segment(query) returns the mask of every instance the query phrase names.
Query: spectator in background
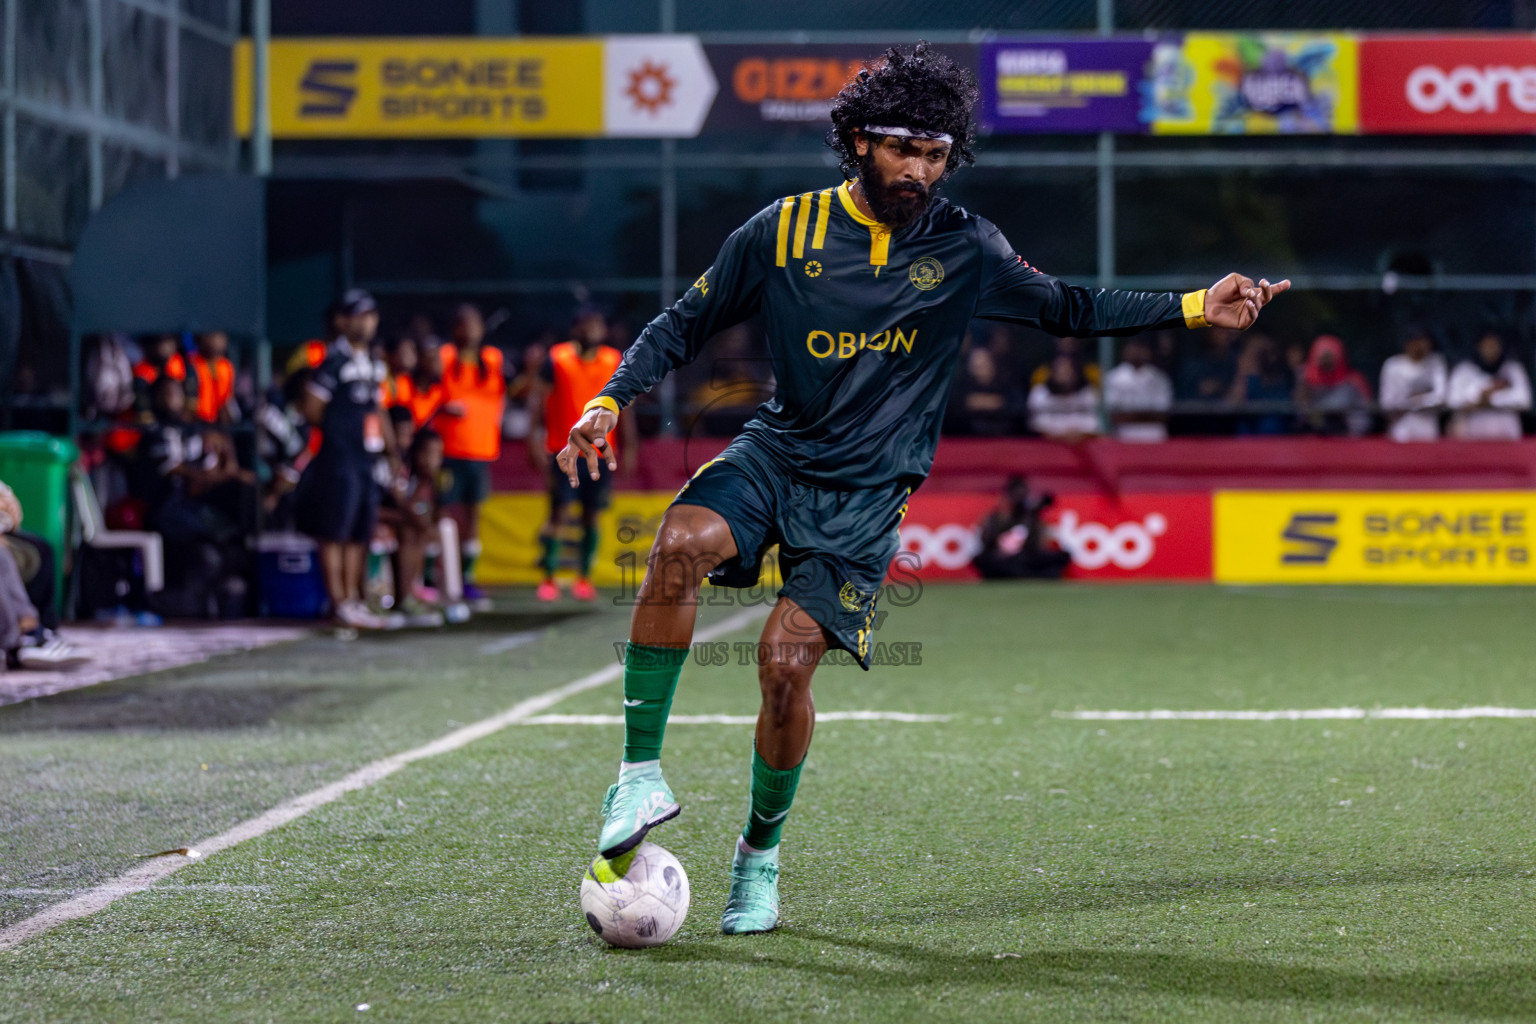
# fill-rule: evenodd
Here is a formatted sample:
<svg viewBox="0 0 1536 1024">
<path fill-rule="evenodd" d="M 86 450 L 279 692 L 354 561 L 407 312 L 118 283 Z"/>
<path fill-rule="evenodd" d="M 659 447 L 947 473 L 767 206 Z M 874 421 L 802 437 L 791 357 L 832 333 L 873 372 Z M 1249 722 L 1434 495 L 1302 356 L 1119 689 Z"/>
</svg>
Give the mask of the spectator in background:
<svg viewBox="0 0 1536 1024">
<path fill-rule="evenodd" d="M 548 350 L 561 340 L 554 331 L 544 331 L 523 348 L 517 374 L 509 385 L 506 437 L 527 441 L 538 428 L 530 402 Z M 546 461 L 541 447 L 529 448 L 531 464 L 540 473 L 544 472 Z"/>
<path fill-rule="evenodd" d="M 462 565 L 465 579 L 464 597 L 471 606 L 483 611 L 488 600 L 483 592 L 469 580 L 481 551 L 479 520 L 481 506 L 490 493 L 490 464 L 499 457 L 508 386 L 502 350 L 484 345 L 484 321 L 477 307 L 465 303 L 456 310 L 451 341 L 439 347 L 443 401 L 434 422 L 444 444 L 444 469 L 451 479 L 443 496 L 444 509 L 460 524 Z"/>
<path fill-rule="evenodd" d="M 1531 384 L 1525 368 L 1510 354 L 1500 332 L 1490 329 L 1484 331 L 1471 358 L 1457 364 L 1450 376 L 1447 387 L 1447 403 L 1454 412 L 1450 424 L 1450 436 L 1472 440 L 1517 440 L 1524 434 L 1519 413 L 1530 410 L 1532 403 Z"/>
<path fill-rule="evenodd" d="M 1125 342 L 1122 352 L 1122 361 L 1105 376 L 1104 403 L 1117 438 L 1124 441 L 1162 443 L 1167 437 L 1167 419 L 1173 398 L 1173 387 L 1168 375 L 1152 363 L 1152 348 L 1146 339 L 1135 337 Z"/>
<path fill-rule="evenodd" d="M 350 629 L 388 629 L 395 623 L 371 610 L 362 600 L 366 554 L 377 514 L 379 490 L 373 478 L 374 464 L 383 453 L 397 463 L 390 426 L 380 413 L 378 400 L 385 373 L 383 365 L 369 357 L 369 345 L 378 328 L 377 306 L 369 292 L 354 288 L 346 293 L 337 307 L 343 331 L 305 387 L 304 410 L 307 421 L 320 429 L 322 439 L 318 453 L 307 465 L 295 492 L 296 528 L 317 540 L 327 590 L 338 625 Z"/>
<path fill-rule="evenodd" d="M 286 376 L 281 388 L 257 406 L 258 450 L 270 473 L 263 496 L 262 507 L 271 528 L 284 530 L 292 528 L 293 516 L 291 496 L 308 462 L 318 451 L 318 437 L 313 437 L 302 408 L 304 394 L 313 371 L 306 368 Z"/>
<path fill-rule="evenodd" d="M 1074 337 L 1060 337 L 1053 339 L 1053 358 L 1035 368 L 1031 376 L 1030 383 L 1031 390 L 1038 385 L 1046 383 L 1052 372 L 1052 368 L 1056 359 L 1062 357 L 1070 359 L 1077 369 L 1080 376 L 1089 384 L 1097 388 L 1101 382 L 1101 368 L 1095 363 L 1086 359 L 1081 340 Z"/>
<path fill-rule="evenodd" d="M 567 508 L 574 500 L 581 504 L 582 537 L 578 577 L 572 589 L 573 596 L 582 601 L 596 600 L 596 592 L 589 579 L 599 540 L 597 524 L 600 511 L 608 506 L 612 475 L 605 460 L 599 460 L 599 479 L 593 480 L 583 467 L 574 488 L 556 463 L 556 457 L 567 444 L 571 430 L 613 374 L 622 357 L 618 350 L 604 343 L 609 333 L 602 311 L 588 307 L 579 311 L 572 328 L 573 339 L 550 348 L 531 400 L 535 423 L 544 427 L 530 436 L 530 448 L 537 446 L 543 449 L 549 490 L 550 512 L 540 536 L 545 578 L 536 591 L 539 601 L 556 601 L 560 592 L 555 578 L 559 557 L 559 531 Z M 619 415 L 619 427 L 624 433 L 624 444 L 616 449 L 631 466 L 637 455 L 638 438 L 633 415 Z M 606 444 L 613 449 L 614 437 L 610 433 Z"/>
<path fill-rule="evenodd" d="M 1343 342 L 1334 335 L 1321 335 L 1314 339 L 1305 368 L 1302 385 L 1298 390 L 1298 404 L 1303 408 L 1305 421 L 1311 432 L 1329 436 L 1361 436 L 1370 429 L 1372 392 L 1365 378 L 1349 365 Z"/>
<path fill-rule="evenodd" d="M 417 343 L 410 336 L 401 336 L 394 339 L 387 348 L 385 357 L 386 375 L 382 395 L 382 404 L 386 410 L 405 409 L 414 426 L 414 409 L 416 394 L 416 375 L 419 363 Z M 399 438 L 397 430 L 397 441 L 402 452 L 408 450 L 408 442 Z M 399 419 L 392 416 L 392 422 L 399 423 Z"/>
<path fill-rule="evenodd" d="M 1028 409 L 1027 397 L 999 366 L 995 349 L 990 346 L 972 345 L 967 352 L 960 371 L 957 375 L 947 417 L 949 432 L 974 436 L 1009 436 L 1019 432 L 1019 425 Z"/>
<path fill-rule="evenodd" d="M 394 608 L 403 614 L 406 626 L 439 627 L 445 624 L 445 614 L 424 600 L 424 569 L 428 544 L 437 531 L 435 478 L 436 470 L 424 479 L 418 475 L 414 456 L 416 432 L 410 409 L 398 404 L 387 410 L 398 450 L 409 453 L 382 490 L 378 520 L 396 539 L 393 561 Z M 440 469 L 441 439 L 435 432 L 427 430 L 437 454 L 436 467 Z"/>
<path fill-rule="evenodd" d="M 181 385 L 168 375 L 158 379 L 152 387 L 155 420 L 140 444 L 132 492 L 147 504 L 146 524 L 165 538 L 167 587 L 155 598 L 164 614 L 179 616 L 241 615 L 245 589 L 241 571 L 244 550 L 238 516 L 241 508 L 240 490 L 249 480 L 249 473 L 240 468 L 226 435 L 213 430 L 207 434 L 189 422 L 185 409 L 189 398 Z"/>
<path fill-rule="evenodd" d="M 1058 354 L 1051 362 L 1048 380 L 1033 387 L 1028 397 L 1031 429 L 1043 436 L 1059 440 L 1074 441 L 1099 432 L 1099 397 L 1097 391 L 1086 379 L 1078 364 L 1069 354 Z"/>
<path fill-rule="evenodd" d="M 195 377 L 187 384 L 189 376 L 186 363 L 179 350 L 179 339 L 170 333 L 143 338 L 143 358 L 133 368 L 135 382 L 136 406 L 146 420 L 153 417 L 154 409 L 151 388 L 163 375 L 180 384 L 188 385 L 189 392 L 195 391 L 196 383 Z"/>
<path fill-rule="evenodd" d="M 329 352 L 331 345 L 343 334 L 346 315 L 338 303 L 334 303 L 327 308 L 322 317 L 322 336 L 308 340 L 297 347 L 290 355 L 285 372 L 290 376 L 302 370 L 314 370 L 323 363 Z"/>
<path fill-rule="evenodd" d="M 196 350 L 189 360 L 190 367 L 188 391 L 194 417 L 202 423 L 226 425 L 239 418 L 239 411 L 234 402 L 236 378 L 235 367 L 227 355 L 229 344 L 227 334 L 221 330 L 197 335 Z"/>
<path fill-rule="evenodd" d="M 1250 403 L 1265 403 L 1269 408 L 1239 416 L 1236 428 L 1239 435 L 1276 435 L 1288 433 L 1293 417 L 1293 410 L 1276 408 L 1280 403 L 1291 407 L 1296 400 L 1296 382 L 1293 372 L 1271 338 L 1258 332 L 1247 336 L 1237 366 L 1229 401 L 1240 408 Z"/>
<path fill-rule="evenodd" d="M 1230 393 L 1237 370 L 1237 362 L 1232 349 L 1234 340 L 1238 332 L 1222 328 L 1209 328 L 1204 331 L 1196 350 L 1181 361 L 1175 389 L 1176 397 L 1181 401 L 1214 403 L 1225 400 Z"/>
<path fill-rule="evenodd" d="M 1404 334 L 1402 353 L 1388 358 L 1383 365 L 1380 377 L 1380 404 L 1389 417 L 1388 436 L 1397 442 L 1434 441 L 1440 438 L 1440 412 L 1445 406 L 1447 398 L 1447 370 L 1443 358 L 1433 351 L 1433 342 L 1427 330 L 1413 325 Z"/>
<path fill-rule="evenodd" d="M 19 531 L 23 516 L 19 500 L 9 486 L 0 482 L 0 535 L 4 535 L 4 543 L 0 543 L 0 649 L 5 652 L 7 668 L 61 669 L 90 659 L 56 633 L 56 614 L 53 608 L 53 551 L 45 538 Z M 22 566 L 24 561 L 32 571 L 30 579 Z"/>
<path fill-rule="evenodd" d="M 1030 496 L 1025 476 L 1016 475 L 1009 478 L 1005 492 L 999 504 L 988 516 L 979 529 L 981 550 L 972 562 L 984 579 L 1060 578 L 1070 563 L 1070 554 L 1044 545 L 1045 533 L 1040 520 L 1041 512 L 1055 502 L 1055 496 L 1047 492 L 1036 498 Z"/>
</svg>

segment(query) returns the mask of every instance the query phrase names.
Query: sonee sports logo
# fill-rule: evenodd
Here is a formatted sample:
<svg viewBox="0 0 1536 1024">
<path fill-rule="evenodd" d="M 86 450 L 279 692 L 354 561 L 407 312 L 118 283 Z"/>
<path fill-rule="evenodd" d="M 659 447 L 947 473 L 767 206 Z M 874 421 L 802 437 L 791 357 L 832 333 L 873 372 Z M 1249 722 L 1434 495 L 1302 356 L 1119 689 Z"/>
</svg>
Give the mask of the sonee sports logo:
<svg viewBox="0 0 1536 1024">
<path fill-rule="evenodd" d="M 1282 565 L 1326 565 L 1339 542 L 1334 534 L 1338 521 L 1337 513 L 1294 513 L 1282 533 L 1282 541 L 1288 546 L 1282 551 L 1281 561 Z"/>
<path fill-rule="evenodd" d="M 300 90 L 303 100 L 300 110 L 300 117 L 344 117 L 357 94 L 356 81 L 357 61 L 338 61 L 314 60 L 309 65 L 300 84 Z"/>
<path fill-rule="evenodd" d="M 1122 570 L 1140 569 L 1148 563 L 1156 551 L 1155 539 L 1167 532 L 1167 518 L 1159 513 L 1148 514 L 1144 520 L 1123 522 L 1111 528 L 1099 522 L 1082 522 L 1077 512 L 1069 509 L 1063 512 L 1055 528 L 1056 537 L 1061 548 L 1070 554 L 1074 565 L 1085 570 L 1100 570 L 1111 564 Z"/>
</svg>

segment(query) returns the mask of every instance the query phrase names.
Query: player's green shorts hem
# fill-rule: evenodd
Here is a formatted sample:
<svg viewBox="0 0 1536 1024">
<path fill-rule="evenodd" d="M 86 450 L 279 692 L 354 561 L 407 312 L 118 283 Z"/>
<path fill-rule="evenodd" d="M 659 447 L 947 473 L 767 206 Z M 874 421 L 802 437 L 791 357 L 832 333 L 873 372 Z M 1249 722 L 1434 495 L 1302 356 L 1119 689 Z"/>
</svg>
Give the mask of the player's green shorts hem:
<svg viewBox="0 0 1536 1024">
<path fill-rule="evenodd" d="M 440 503 L 445 506 L 460 504 L 467 505 L 479 505 L 491 494 L 490 469 L 491 462 L 487 461 L 453 457 L 443 457 L 443 468 L 449 479 Z"/>
<path fill-rule="evenodd" d="M 764 552 L 777 543 L 783 584 L 777 594 L 795 601 L 829 634 L 833 645 L 849 652 L 863 668 L 869 669 L 878 594 L 900 542 L 898 528 L 912 487 L 902 482 L 857 490 L 828 490 L 796 481 L 781 468 L 738 439 L 724 454 L 700 468 L 674 499 L 673 504 L 703 506 L 719 514 L 729 525 L 739 553 L 708 574 L 716 586 L 747 588 L 757 586 Z"/>
</svg>

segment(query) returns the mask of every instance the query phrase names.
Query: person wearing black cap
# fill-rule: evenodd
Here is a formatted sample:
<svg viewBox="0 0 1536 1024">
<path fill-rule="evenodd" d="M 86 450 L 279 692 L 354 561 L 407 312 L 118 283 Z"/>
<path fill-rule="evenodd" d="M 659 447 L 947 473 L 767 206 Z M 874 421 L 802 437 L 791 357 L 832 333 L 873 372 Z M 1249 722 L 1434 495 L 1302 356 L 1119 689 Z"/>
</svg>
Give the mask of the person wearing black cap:
<svg viewBox="0 0 1536 1024">
<path fill-rule="evenodd" d="M 340 331 L 307 386 L 302 405 L 306 418 L 323 432 L 319 452 L 306 468 L 295 492 L 295 522 L 298 530 L 317 540 L 328 594 L 338 626 L 355 629 L 391 629 L 395 622 L 370 610 L 362 598 L 367 546 L 376 520 L 379 496 L 372 470 L 380 455 L 387 455 L 392 465 L 399 465 L 392 430 L 380 411 L 379 398 L 386 372 L 383 364 L 370 356 L 369 347 L 380 323 L 376 304 L 369 292 L 352 288 L 338 302 L 336 321 Z"/>
</svg>

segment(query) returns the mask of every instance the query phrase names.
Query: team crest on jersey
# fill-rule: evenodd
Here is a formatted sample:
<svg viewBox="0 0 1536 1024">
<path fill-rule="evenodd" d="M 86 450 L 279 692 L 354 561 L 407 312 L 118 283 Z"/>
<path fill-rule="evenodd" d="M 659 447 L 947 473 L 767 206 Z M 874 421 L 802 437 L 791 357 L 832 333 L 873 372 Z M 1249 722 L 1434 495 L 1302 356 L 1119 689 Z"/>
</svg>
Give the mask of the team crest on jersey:
<svg viewBox="0 0 1536 1024">
<path fill-rule="evenodd" d="M 814 278 L 819 276 L 822 272 L 823 268 L 821 263 L 816 260 L 809 260 L 804 265 L 804 273 L 809 277 Z"/>
<path fill-rule="evenodd" d="M 936 287 L 943 281 L 945 274 L 944 269 L 940 261 L 932 257 L 922 257 L 912 263 L 909 272 L 909 279 L 914 286 L 920 290 L 927 291 Z"/>
<path fill-rule="evenodd" d="M 863 596 L 854 586 L 851 581 L 846 581 L 840 590 L 839 599 L 846 611 L 857 612 L 860 608 Z"/>
</svg>

